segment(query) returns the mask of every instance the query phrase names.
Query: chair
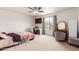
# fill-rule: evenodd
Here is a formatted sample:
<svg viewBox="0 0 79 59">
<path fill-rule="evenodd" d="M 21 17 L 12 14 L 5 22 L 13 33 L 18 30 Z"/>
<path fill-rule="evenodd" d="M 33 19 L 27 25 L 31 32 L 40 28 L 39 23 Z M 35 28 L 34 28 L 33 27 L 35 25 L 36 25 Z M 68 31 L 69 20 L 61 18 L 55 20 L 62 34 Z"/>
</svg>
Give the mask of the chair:
<svg viewBox="0 0 79 59">
<path fill-rule="evenodd" d="M 38 27 L 34 27 L 36 28 L 33 28 L 33 33 L 36 34 L 40 34 L 40 29 Z"/>
<path fill-rule="evenodd" d="M 68 43 L 76 46 L 79 46 L 79 38 L 73 37 L 69 37 L 68 39 Z"/>
<path fill-rule="evenodd" d="M 58 40 L 64 41 L 66 38 L 66 33 L 65 32 L 55 31 L 55 39 Z"/>
</svg>

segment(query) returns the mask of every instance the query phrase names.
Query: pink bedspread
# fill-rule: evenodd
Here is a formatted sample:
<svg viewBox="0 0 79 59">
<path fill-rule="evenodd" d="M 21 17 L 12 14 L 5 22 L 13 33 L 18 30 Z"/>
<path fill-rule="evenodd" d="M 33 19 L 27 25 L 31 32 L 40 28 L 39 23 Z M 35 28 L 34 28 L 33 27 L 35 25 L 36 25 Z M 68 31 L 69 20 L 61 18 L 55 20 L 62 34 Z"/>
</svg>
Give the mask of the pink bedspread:
<svg viewBox="0 0 79 59">
<path fill-rule="evenodd" d="M 19 33 L 21 37 L 21 39 L 26 40 L 26 39 L 30 39 L 34 37 L 34 34 L 29 32 L 21 32 L 23 33 Z"/>
<path fill-rule="evenodd" d="M 13 43 L 12 37 L 8 36 L 4 35 L 6 34 L 1 34 L 0 32 L 0 37 L 4 38 L 1 40 L 0 41 L 0 48 L 2 48 L 12 45 Z"/>
<path fill-rule="evenodd" d="M 0 48 L 2 48 L 13 45 L 14 43 L 12 39 L 13 38 L 4 34 L 0 33 L 0 37 L 4 38 L 1 40 L 0 41 Z M 23 32 L 18 34 L 20 35 L 22 40 L 27 40 L 33 38 L 34 38 L 34 34 L 33 34 L 29 32 Z"/>
</svg>

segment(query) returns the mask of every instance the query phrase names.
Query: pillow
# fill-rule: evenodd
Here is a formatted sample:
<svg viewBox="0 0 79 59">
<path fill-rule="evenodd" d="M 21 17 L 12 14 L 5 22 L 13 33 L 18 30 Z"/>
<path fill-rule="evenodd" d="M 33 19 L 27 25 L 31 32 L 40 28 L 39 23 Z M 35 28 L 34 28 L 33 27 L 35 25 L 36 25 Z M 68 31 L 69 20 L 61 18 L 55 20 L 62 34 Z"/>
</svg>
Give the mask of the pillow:
<svg viewBox="0 0 79 59">
<path fill-rule="evenodd" d="M 0 37 L 4 39 L 7 39 L 9 37 L 5 34 L 0 33 Z"/>
<path fill-rule="evenodd" d="M 0 32 L 3 34 L 8 34 L 5 32 Z"/>
</svg>

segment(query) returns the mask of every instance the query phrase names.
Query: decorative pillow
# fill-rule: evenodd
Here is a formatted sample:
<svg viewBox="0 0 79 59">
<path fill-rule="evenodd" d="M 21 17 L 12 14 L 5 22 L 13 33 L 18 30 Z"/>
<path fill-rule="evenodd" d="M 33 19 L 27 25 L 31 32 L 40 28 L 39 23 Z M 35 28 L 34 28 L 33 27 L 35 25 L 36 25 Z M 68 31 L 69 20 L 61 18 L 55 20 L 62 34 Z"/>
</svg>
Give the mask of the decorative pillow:
<svg viewBox="0 0 79 59">
<path fill-rule="evenodd" d="M 3 34 L 9 34 L 6 32 L 0 32 Z"/>
<path fill-rule="evenodd" d="M 4 39 L 7 39 L 9 37 L 5 34 L 0 33 L 0 37 Z"/>
</svg>

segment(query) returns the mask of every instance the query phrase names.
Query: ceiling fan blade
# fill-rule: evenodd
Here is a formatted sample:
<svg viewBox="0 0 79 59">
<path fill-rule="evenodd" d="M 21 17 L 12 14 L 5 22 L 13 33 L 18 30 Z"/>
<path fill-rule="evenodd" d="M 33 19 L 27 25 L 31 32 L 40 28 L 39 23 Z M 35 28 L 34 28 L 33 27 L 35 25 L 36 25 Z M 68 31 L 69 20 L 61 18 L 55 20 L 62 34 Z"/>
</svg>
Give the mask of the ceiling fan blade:
<svg viewBox="0 0 79 59">
<path fill-rule="evenodd" d="M 37 8 L 37 7 L 33 7 L 35 11 Z"/>
<path fill-rule="evenodd" d="M 28 9 L 35 10 L 35 9 L 31 7 L 27 7 L 30 8 Z"/>
<path fill-rule="evenodd" d="M 42 7 L 27 7 L 30 9 L 36 11 L 40 11 L 41 8 L 42 10 Z"/>
<path fill-rule="evenodd" d="M 42 7 L 38 7 L 38 10 L 42 9 Z"/>
</svg>

